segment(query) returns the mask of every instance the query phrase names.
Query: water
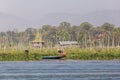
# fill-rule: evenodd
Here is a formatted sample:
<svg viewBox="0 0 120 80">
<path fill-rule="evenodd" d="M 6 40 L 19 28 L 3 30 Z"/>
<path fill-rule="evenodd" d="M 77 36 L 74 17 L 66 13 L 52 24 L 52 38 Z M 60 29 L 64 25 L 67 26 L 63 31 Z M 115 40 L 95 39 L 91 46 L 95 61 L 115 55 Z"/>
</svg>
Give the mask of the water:
<svg viewBox="0 0 120 80">
<path fill-rule="evenodd" d="M 32 61 L 24 62 L 26 61 L 10 62 L 0 62 L 0 80 L 120 80 L 120 61 L 89 61 L 71 60 L 44 60 L 42 61 Z"/>
</svg>

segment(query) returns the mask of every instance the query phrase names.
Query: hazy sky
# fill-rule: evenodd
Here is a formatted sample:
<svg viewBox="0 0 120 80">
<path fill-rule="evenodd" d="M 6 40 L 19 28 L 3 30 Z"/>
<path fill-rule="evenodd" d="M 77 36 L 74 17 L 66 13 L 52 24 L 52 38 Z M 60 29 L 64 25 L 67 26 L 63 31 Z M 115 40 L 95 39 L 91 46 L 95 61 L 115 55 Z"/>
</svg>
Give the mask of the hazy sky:
<svg viewBox="0 0 120 80">
<path fill-rule="evenodd" d="M 9 14 L 13 14 L 29 20 L 32 19 L 30 20 L 34 19 L 33 20 L 37 18 L 38 17 L 42 17 L 44 15 L 51 13 L 66 13 L 79 14 L 83 14 L 95 11 L 104 10 L 120 10 L 120 0 L 0 0 L 0 12 L 8 13 Z"/>
</svg>

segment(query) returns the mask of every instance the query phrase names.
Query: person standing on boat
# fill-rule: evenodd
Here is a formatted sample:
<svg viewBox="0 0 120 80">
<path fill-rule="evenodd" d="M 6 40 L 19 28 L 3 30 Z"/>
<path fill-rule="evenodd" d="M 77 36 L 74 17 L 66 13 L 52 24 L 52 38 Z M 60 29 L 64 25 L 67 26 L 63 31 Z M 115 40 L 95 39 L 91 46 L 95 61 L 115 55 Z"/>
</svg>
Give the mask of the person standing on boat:
<svg viewBox="0 0 120 80">
<path fill-rule="evenodd" d="M 59 56 L 66 56 L 66 52 L 62 50 L 58 50 Z"/>
</svg>

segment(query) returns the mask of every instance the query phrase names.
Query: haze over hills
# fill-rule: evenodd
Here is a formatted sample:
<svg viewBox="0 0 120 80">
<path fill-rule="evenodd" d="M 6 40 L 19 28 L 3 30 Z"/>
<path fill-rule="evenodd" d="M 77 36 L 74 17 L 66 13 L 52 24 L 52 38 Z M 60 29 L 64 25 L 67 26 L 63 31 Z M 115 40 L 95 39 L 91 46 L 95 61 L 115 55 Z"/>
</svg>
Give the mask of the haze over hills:
<svg viewBox="0 0 120 80">
<path fill-rule="evenodd" d="M 62 13 L 53 13 L 42 16 L 44 17 L 39 17 L 39 15 L 37 19 L 33 21 L 31 20 L 27 20 L 17 16 L 9 14 L 7 14 L 0 12 L 0 31 L 3 31 L 16 29 L 20 30 L 20 31 L 30 27 L 37 28 L 38 26 L 38 28 L 45 24 L 49 24 L 54 26 L 55 25 L 59 25 L 59 23 L 65 21 L 71 23 L 73 25 L 79 25 L 83 22 L 87 22 L 86 21 L 91 23 L 92 24 L 96 26 L 102 25 L 103 23 L 108 22 L 112 24 L 114 24 L 119 27 L 120 25 L 120 9 L 119 11 L 117 10 L 106 10 L 102 11 L 98 11 L 90 13 L 89 13 L 82 15 L 78 14 Z"/>
<path fill-rule="evenodd" d="M 83 22 L 87 22 L 85 21 L 89 22 L 94 25 L 97 26 L 104 24 L 105 22 L 109 22 L 109 23 L 117 25 L 115 26 L 120 26 L 120 11 L 115 11 L 109 10 L 111 11 L 107 10 L 109 11 L 98 11 L 82 15 L 76 14 L 72 14 L 66 13 L 68 14 L 64 13 L 57 13 L 49 14 L 45 16 L 40 20 L 41 19 L 37 20 L 44 24 L 58 25 L 60 22 L 65 21 L 66 21 L 74 25 L 80 25 L 82 21 Z"/>
<path fill-rule="evenodd" d="M 25 30 L 23 29 L 27 26 L 31 26 L 32 25 L 30 21 L 24 19 L 14 15 L 10 14 L 8 14 L 0 12 L 0 31 L 3 31 L 16 29 Z"/>
</svg>

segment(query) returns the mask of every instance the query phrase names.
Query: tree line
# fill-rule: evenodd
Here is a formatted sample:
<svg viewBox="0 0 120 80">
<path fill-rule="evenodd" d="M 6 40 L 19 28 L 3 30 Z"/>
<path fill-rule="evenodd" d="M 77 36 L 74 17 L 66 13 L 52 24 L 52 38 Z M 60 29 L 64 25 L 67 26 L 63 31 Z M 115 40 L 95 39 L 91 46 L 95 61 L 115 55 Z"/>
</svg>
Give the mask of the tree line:
<svg viewBox="0 0 120 80">
<path fill-rule="evenodd" d="M 24 31 L 19 32 L 16 30 L 8 31 L 4 32 L 0 32 L 0 48 L 7 47 L 16 47 L 14 46 L 23 47 L 30 46 L 32 41 L 34 40 L 35 36 L 37 31 L 39 31 L 42 37 L 42 39 L 45 43 L 46 47 L 50 46 L 53 47 L 61 41 L 77 41 L 79 43 L 80 47 L 84 48 L 95 47 L 116 47 L 120 46 L 120 27 L 117 27 L 113 24 L 107 23 L 107 22 L 103 24 L 100 26 L 95 26 L 92 24 L 88 22 L 84 22 L 79 25 L 72 25 L 68 22 L 62 22 L 57 26 L 47 25 L 43 25 L 43 26 L 37 29 L 35 28 L 28 28 Z"/>
</svg>

